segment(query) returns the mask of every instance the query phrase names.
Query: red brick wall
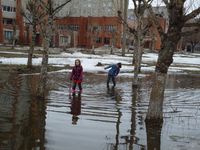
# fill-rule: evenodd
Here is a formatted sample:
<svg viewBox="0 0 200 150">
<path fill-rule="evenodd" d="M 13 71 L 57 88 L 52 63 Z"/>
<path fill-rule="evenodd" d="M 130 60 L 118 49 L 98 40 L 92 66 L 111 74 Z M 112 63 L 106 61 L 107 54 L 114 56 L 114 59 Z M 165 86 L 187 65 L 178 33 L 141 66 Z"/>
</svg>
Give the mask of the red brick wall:
<svg viewBox="0 0 200 150">
<path fill-rule="evenodd" d="M 3 43 L 3 23 L 2 10 L 1 0 L 0 1 L 0 43 Z"/>
<path fill-rule="evenodd" d="M 158 33 L 156 29 L 154 29 L 155 31 L 156 36 L 157 40 L 155 42 L 155 48 L 156 50 L 160 50 L 161 48 L 161 38 L 159 33 Z M 161 26 L 163 29 L 164 31 L 166 28 L 166 20 L 163 18 L 158 18 L 159 20 L 159 22 Z"/>
<path fill-rule="evenodd" d="M 161 48 L 161 38 L 159 33 L 157 29 L 155 29 L 157 28 L 152 26 L 150 29 L 150 35 L 147 37 L 145 38 L 147 39 L 145 43 L 145 48 L 150 48 L 148 49 L 154 48 L 154 50 L 160 50 Z M 167 26 L 166 21 L 164 18 L 160 17 L 158 18 L 157 18 L 160 24 L 164 31 L 165 29 L 166 31 Z M 154 40 L 151 39 L 154 38 Z M 153 44 L 153 48 L 152 46 Z"/>
<path fill-rule="evenodd" d="M 103 27 L 107 25 L 111 25 L 116 26 L 116 30 L 117 28 L 114 38 L 115 36 L 115 46 L 119 48 L 121 47 L 121 28 L 121 24 L 118 19 L 118 17 L 65 17 L 67 18 L 58 19 L 57 18 L 56 23 L 59 27 L 59 25 L 77 25 L 79 26 L 78 35 L 78 46 L 83 47 L 91 48 L 93 44 L 92 45 L 92 40 L 93 34 L 90 28 L 92 26 L 101 26 Z M 104 45 L 103 40 L 104 38 L 108 38 L 112 39 L 113 35 L 109 32 L 104 32 L 106 31 L 102 30 L 98 32 L 98 36 L 97 35 L 96 33 L 96 37 L 102 38 L 102 43 L 95 44 L 96 47 L 102 46 Z"/>
<path fill-rule="evenodd" d="M 19 41 L 17 41 L 21 44 L 24 44 L 25 43 L 25 39 L 24 34 L 25 29 L 23 19 L 23 15 L 22 17 L 20 10 L 21 12 L 21 0 L 17 0 L 16 3 L 16 23 L 18 27 L 19 31 Z"/>
</svg>

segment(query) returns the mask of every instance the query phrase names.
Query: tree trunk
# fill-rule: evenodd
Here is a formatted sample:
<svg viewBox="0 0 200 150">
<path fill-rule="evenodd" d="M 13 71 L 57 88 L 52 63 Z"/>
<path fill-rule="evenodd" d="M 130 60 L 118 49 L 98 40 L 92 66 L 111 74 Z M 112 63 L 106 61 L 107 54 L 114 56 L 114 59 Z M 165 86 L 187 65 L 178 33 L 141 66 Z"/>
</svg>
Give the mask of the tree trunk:
<svg viewBox="0 0 200 150">
<path fill-rule="evenodd" d="M 170 39 L 166 39 L 165 41 L 162 41 L 163 43 L 160 51 L 159 52 L 158 58 L 156 66 L 156 70 L 154 71 L 162 73 L 167 73 L 168 71 L 169 66 L 170 66 L 173 61 L 174 48 L 175 50 L 176 48 L 177 42 L 174 42 L 174 41 Z"/>
<path fill-rule="evenodd" d="M 53 24 L 53 17 L 49 17 L 48 19 L 48 23 L 46 28 L 44 28 L 45 30 L 43 34 L 44 35 L 43 39 L 44 39 L 43 45 L 44 49 L 43 52 L 42 63 L 40 75 L 40 80 L 38 90 L 38 96 L 42 98 L 44 98 L 45 94 L 46 85 L 47 81 L 47 76 L 48 72 L 47 74 L 48 68 L 48 60 L 49 50 L 52 34 L 53 30 L 52 32 Z"/>
<path fill-rule="evenodd" d="M 110 54 L 113 54 L 114 46 L 114 33 L 112 33 L 112 37 L 111 44 Z"/>
<path fill-rule="evenodd" d="M 141 66 L 142 53 L 143 49 L 142 44 L 141 38 L 142 40 L 142 33 L 141 35 L 142 29 L 141 25 L 142 26 L 141 20 L 142 22 L 141 17 L 139 17 L 138 20 L 137 35 L 136 50 L 134 52 L 134 73 L 133 86 L 139 85 L 138 84 L 138 73 L 139 75 L 141 68 L 140 70 Z"/>
<path fill-rule="evenodd" d="M 171 36 L 169 33 L 169 35 L 164 38 L 163 38 L 162 42 L 161 49 L 159 52 L 158 58 L 155 71 L 155 76 L 153 85 L 151 93 L 148 111 L 146 118 L 146 119 L 151 120 L 158 119 L 162 119 L 163 117 L 163 104 L 165 85 L 166 77 L 168 70 L 169 67 L 173 61 L 173 55 L 180 37 L 176 29 L 176 32 L 168 32 L 173 34 Z"/>
<path fill-rule="evenodd" d="M 195 17 L 199 14 L 199 10 L 197 9 L 187 15 L 185 15 L 184 6 L 185 0 L 180 1 L 176 0 L 178 1 L 172 1 L 166 2 L 167 7 L 169 16 L 169 27 L 167 31 L 167 33 L 163 32 L 158 28 L 158 29 L 161 34 L 161 49 L 159 52 L 158 58 L 155 71 L 155 80 L 152 89 L 151 94 L 148 111 L 146 119 L 147 120 L 163 119 L 163 102 L 165 86 L 166 76 L 169 67 L 173 61 L 173 55 L 175 50 L 176 50 L 178 42 L 181 38 L 181 32 L 183 28 L 185 23 L 189 20 Z"/>
<path fill-rule="evenodd" d="M 48 69 L 47 71 L 48 67 L 48 55 L 49 51 L 50 39 L 46 38 L 45 40 L 44 38 L 44 48 L 43 52 L 42 63 L 40 75 L 40 79 L 38 80 L 40 80 L 38 90 L 38 96 L 42 98 L 44 98 L 45 94 L 46 85 L 47 81 L 47 75 L 48 75 L 47 73 Z"/>
<path fill-rule="evenodd" d="M 133 86 L 137 86 L 138 85 L 138 81 L 139 67 L 139 61 L 140 55 L 139 57 L 140 49 L 140 40 L 137 40 L 137 44 L 136 49 L 134 53 L 134 75 L 133 82 Z"/>
<path fill-rule="evenodd" d="M 28 56 L 27 68 L 31 69 L 32 67 L 32 61 L 33 53 L 35 45 L 36 35 L 36 27 L 37 26 L 33 25 L 33 29 L 31 43 L 29 51 Z"/>
<path fill-rule="evenodd" d="M 125 56 L 126 40 L 126 34 L 127 36 L 126 31 L 126 26 L 124 23 L 123 28 L 123 34 L 122 49 L 122 56 Z M 124 5 L 123 12 L 123 18 L 126 23 L 127 21 L 127 16 L 128 2 L 129 4 L 128 0 L 124 0 L 124 4 L 122 5 Z"/>
<path fill-rule="evenodd" d="M 154 119 L 152 120 L 157 119 L 162 119 L 163 117 L 163 106 L 164 94 L 166 78 L 166 74 L 164 73 L 155 73 L 153 81 L 152 91 L 151 92 L 149 105 L 147 114 L 146 119 L 147 120 Z"/>
<path fill-rule="evenodd" d="M 94 43 L 93 41 L 92 50 L 92 54 L 95 54 L 95 48 Z"/>
<path fill-rule="evenodd" d="M 12 45 L 12 49 L 14 49 L 16 44 L 16 23 L 14 23 L 13 26 L 13 34 Z"/>
<path fill-rule="evenodd" d="M 181 5 L 176 4 L 179 2 L 173 2 L 177 5 L 168 10 L 170 15 L 169 16 L 170 18 L 169 23 L 169 27 L 167 32 L 165 36 L 161 37 L 161 49 L 159 52 L 159 54 L 156 66 L 156 72 L 165 73 L 167 73 L 169 67 L 173 61 L 173 55 L 177 48 L 177 45 L 181 38 L 181 31 L 184 25 L 183 19 L 182 16 L 183 11 Z M 174 3 L 172 2 L 171 2 L 172 4 Z"/>
</svg>

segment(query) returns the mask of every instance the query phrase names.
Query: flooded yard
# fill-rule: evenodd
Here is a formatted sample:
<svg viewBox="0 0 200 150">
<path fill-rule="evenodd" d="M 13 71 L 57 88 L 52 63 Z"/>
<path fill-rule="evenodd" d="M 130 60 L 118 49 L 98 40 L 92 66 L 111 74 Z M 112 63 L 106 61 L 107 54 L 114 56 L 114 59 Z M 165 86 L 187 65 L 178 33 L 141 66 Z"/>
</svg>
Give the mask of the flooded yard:
<svg viewBox="0 0 200 150">
<path fill-rule="evenodd" d="M 164 122 L 145 125 L 145 118 L 148 107 L 151 88 L 151 75 L 141 78 L 141 85 L 137 89 L 133 89 L 131 79 L 125 76 L 119 77 L 116 88 L 106 89 L 106 74 L 86 74 L 84 79 L 83 88 L 83 94 L 72 96 L 69 89 L 70 84 L 67 78 L 69 74 L 65 73 L 50 74 L 49 79 L 50 88 L 46 92 L 46 100 L 41 100 L 35 97 L 38 77 L 35 75 L 26 76 L 14 74 L 1 73 L 0 84 L 0 150 L 31 150 L 35 149 L 46 150 L 160 150 L 196 150 L 200 149 L 200 75 L 188 75 L 182 74 L 172 75 L 168 75 L 166 85 L 164 101 Z"/>
</svg>

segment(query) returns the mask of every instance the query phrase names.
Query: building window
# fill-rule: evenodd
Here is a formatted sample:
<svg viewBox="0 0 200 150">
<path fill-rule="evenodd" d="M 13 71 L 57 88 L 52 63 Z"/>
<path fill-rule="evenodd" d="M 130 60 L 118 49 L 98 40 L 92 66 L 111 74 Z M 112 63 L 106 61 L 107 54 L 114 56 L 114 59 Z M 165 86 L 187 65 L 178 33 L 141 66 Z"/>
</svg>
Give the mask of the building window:
<svg viewBox="0 0 200 150">
<path fill-rule="evenodd" d="M 12 40 L 13 36 L 13 31 L 4 31 L 4 36 L 6 40 Z"/>
<path fill-rule="evenodd" d="M 100 31 L 102 30 L 102 26 L 97 26 L 97 31 L 101 32 Z"/>
<path fill-rule="evenodd" d="M 67 45 L 68 43 L 68 37 L 66 36 L 60 36 L 60 44 L 63 45 Z"/>
<path fill-rule="evenodd" d="M 3 5 L 2 6 L 3 11 L 12 12 L 16 12 L 16 8 L 14 7 Z"/>
<path fill-rule="evenodd" d="M 12 19 L 3 19 L 3 24 L 6 25 L 10 25 L 14 24 L 14 20 Z"/>
<path fill-rule="evenodd" d="M 6 11 L 7 9 L 7 7 L 5 6 L 1 6 L 3 7 L 3 11 Z"/>
<path fill-rule="evenodd" d="M 110 44 L 110 38 L 104 38 L 104 44 L 106 45 Z"/>
<path fill-rule="evenodd" d="M 96 43 L 101 43 L 102 42 L 102 38 L 98 37 L 97 39 L 96 37 Z"/>
<path fill-rule="evenodd" d="M 69 26 L 68 24 L 68 29 L 72 31 L 78 31 L 79 30 L 79 26 L 76 24 L 70 24 Z"/>
<path fill-rule="evenodd" d="M 105 31 L 110 32 L 114 32 L 116 27 L 113 25 L 105 25 Z"/>
</svg>

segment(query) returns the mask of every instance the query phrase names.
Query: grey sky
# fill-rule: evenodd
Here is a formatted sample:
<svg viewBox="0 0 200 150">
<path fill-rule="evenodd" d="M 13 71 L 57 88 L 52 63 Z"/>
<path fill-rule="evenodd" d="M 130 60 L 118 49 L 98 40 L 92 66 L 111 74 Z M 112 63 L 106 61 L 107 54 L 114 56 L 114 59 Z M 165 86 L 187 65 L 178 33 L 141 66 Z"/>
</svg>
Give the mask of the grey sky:
<svg viewBox="0 0 200 150">
<path fill-rule="evenodd" d="M 163 5 L 162 2 L 162 0 L 153 0 L 153 4 L 152 2 L 153 6 L 157 6 L 158 4 L 158 6 Z M 129 8 L 133 8 L 134 7 L 133 4 L 132 0 L 129 0 Z"/>
<path fill-rule="evenodd" d="M 186 0 L 185 6 L 186 10 L 186 14 L 187 13 L 199 7 L 200 7 L 200 0 Z M 153 0 L 153 4 L 152 2 L 153 6 L 157 6 L 164 5 L 162 2 L 162 0 Z M 134 7 L 133 4 L 132 0 L 129 0 L 129 8 L 133 8 Z"/>
</svg>

